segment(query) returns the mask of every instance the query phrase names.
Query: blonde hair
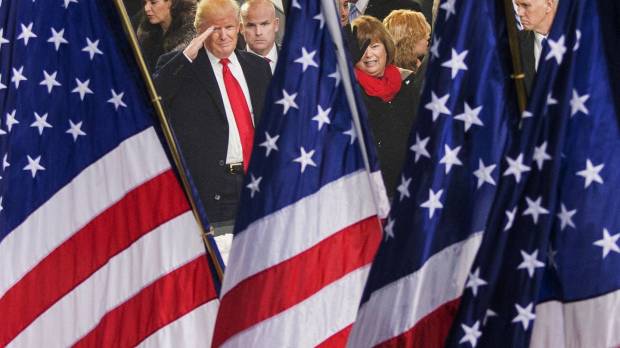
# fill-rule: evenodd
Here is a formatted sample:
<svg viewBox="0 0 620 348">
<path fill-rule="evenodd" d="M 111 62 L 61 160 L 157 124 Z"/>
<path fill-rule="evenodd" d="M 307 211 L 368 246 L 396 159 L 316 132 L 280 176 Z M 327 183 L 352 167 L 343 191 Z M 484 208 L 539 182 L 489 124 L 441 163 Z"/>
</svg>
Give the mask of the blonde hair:
<svg viewBox="0 0 620 348">
<path fill-rule="evenodd" d="M 225 11 L 231 9 L 235 12 L 235 17 L 239 23 L 239 13 L 240 11 L 238 3 L 234 0 L 200 0 L 197 6 L 195 18 L 194 22 L 194 26 L 198 32 L 200 32 L 200 28 L 205 20 L 205 18 L 213 15 L 220 14 Z"/>
<path fill-rule="evenodd" d="M 402 68 L 410 69 L 415 71 L 417 67 L 417 62 L 418 58 L 413 54 L 416 43 L 422 40 L 428 40 L 430 37 L 431 28 L 429 24 L 422 13 L 409 10 L 394 10 L 384 19 L 383 23 L 395 42 L 396 51 L 395 58 L 395 65 Z"/>
<path fill-rule="evenodd" d="M 351 24 L 352 26 L 357 28 L 357 39 L 360 46 L 367 40 L 374 41 L 379 41 L 384 45 L 387 55 L 386 64 L 391 64 L 394 62 L 395 52 L 395 47 L 394 42 L 390 34 L 386 29 L 381 21 L 376 18 L 371 16 L 364 15 L 356 18 Z"/>
<path fill-rule="evenodd" d="M 240 13 L 242 21 L 244 23 L 247 16 L 251 6 L 257 6 L 264 5 L 269 7 L 272 12 L 272 18 L 275 19 L 276 15 L 275 6 L 274 6 L 272 1 L 270 0 L 246 0 L 241 7 Z"/>
</svg>

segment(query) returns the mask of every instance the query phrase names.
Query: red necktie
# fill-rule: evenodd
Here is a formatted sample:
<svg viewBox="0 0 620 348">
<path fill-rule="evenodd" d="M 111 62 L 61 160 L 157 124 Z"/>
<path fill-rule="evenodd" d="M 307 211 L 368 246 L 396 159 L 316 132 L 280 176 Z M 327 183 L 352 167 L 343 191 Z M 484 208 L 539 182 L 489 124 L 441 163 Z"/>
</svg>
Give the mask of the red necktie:
<svg viewBox="0 0 620 348">
<path fill-rule="evenodd" d="M 248 167 L 251 155 L 254 135 L 254 127 L 251 118 L 250 112 L 244 95 L 240 85 L 233 75 L 228 66 L 231 61 L 227 58 L 219 60 L 222 67 L 223 76 L 225 87 L 231 106 L 241 141 L 243 157 L 243 165 L 245 173 Z"/>
</svg>

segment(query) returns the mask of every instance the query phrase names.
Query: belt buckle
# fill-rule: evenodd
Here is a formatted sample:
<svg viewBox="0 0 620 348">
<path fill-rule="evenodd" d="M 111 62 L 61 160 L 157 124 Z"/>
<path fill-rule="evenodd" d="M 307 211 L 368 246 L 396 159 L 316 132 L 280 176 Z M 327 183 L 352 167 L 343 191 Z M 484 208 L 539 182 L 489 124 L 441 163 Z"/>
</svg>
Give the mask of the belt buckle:
<svg viewBox="0 0 620 348">
<path fill-rule="evenodd" d="M 241 163 L 233 163 L 227 165 L 228 173 L 232 175 L 241 174 L 243 171 L 243 164 Z"/>
</svg>

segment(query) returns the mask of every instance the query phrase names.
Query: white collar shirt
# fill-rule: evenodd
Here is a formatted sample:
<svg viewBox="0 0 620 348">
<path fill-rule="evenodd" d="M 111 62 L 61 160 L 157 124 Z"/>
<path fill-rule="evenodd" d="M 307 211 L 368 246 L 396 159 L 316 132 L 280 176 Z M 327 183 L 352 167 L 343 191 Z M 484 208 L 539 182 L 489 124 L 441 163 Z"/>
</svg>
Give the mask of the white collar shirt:
<svg viewBox="0 0 620 348">
<path fill-rule="evenodd" d="M 535 70 L 536 72 L 539 64 L 539 63 L 542 50 L 542 44 L 544 40 L 548 37 L 544 35 L 536 32 L 534 32 L 535 36 L 534 45 L 534 50 L 535 66 Z"/>
<path fill-rule="evenodd" d="M 264 58 L 268 59 L 272 74 L 274 73 L 277 62 L 278 56 L 277 48 L 275 43 L 274 43 L 271 50 L 269 51 L 267 55 L 263 56 L 253 51 L 250 47 L 246 45 L 246 49 L 247 51 L 255 54 Z"/>
</svg>

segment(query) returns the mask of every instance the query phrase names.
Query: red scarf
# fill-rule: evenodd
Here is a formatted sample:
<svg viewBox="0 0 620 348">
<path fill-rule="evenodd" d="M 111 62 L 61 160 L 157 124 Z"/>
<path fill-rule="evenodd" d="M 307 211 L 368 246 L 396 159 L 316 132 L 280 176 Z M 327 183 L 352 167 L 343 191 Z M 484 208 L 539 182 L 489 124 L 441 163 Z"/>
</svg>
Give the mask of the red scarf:
<svg viewBox="0 0 620 348">
<path fill-rule="evenodd" d="M 355 74 L 358 81 L 367 95 L 377 97 L 386 102 L 392 101 L 401 88 L 401 76 L 397 67 L 391 64 L 386 66 L 383 76 L 378 78 L 371 76 L 359 69 L 355 67 Z"/>
</svg>

